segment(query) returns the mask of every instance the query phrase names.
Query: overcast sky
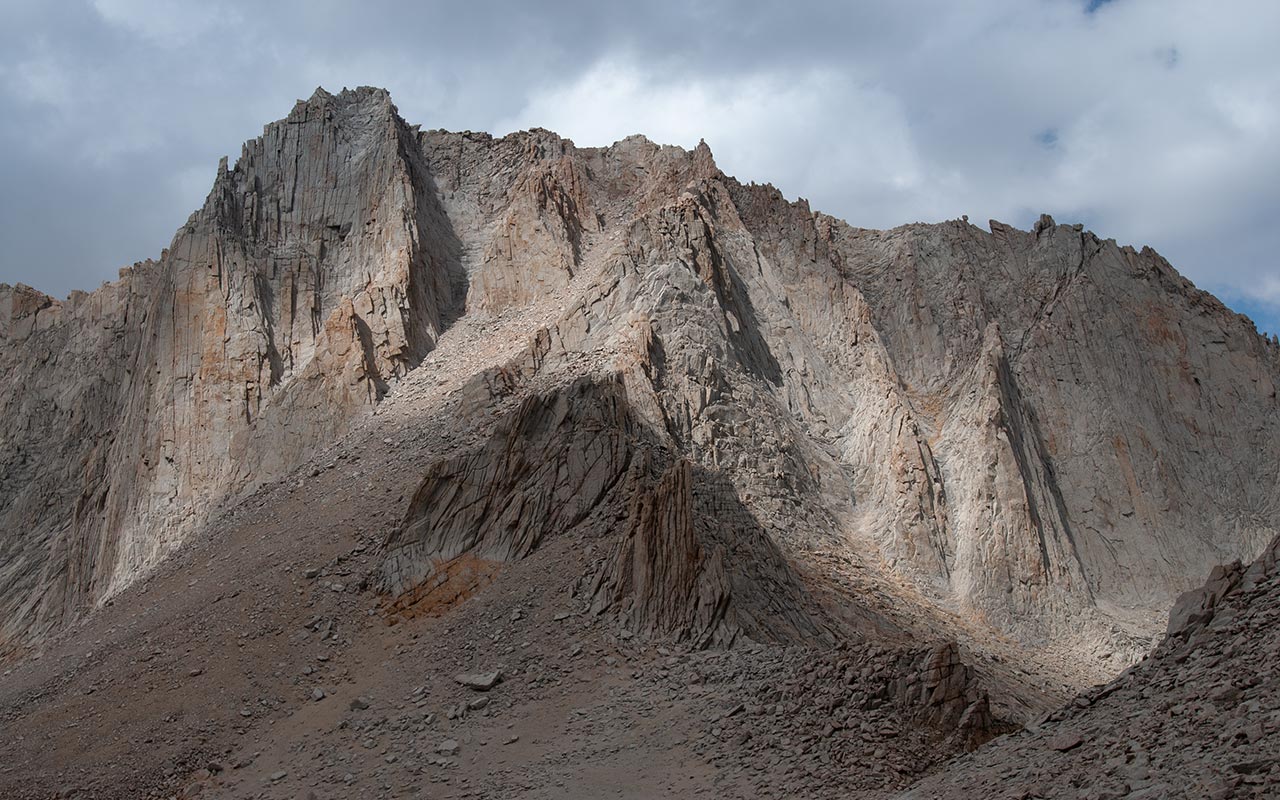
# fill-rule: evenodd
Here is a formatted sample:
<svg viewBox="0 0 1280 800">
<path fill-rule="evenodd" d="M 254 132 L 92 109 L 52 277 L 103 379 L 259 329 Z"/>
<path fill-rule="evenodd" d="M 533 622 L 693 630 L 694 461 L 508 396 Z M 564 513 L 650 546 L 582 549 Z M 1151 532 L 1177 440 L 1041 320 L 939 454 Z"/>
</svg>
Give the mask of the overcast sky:
<svg viewBox="0 0 1280 800">
<path fill-rule="evenodd" d="M 218 161 L 321 85 L 332 91 L 364 84 L 387 87 L 406 120 L 428 127 L 506 132 L 532 126 L 550 128 L 582 145 L 605 145 L 634 132 L 688 147 L 705 137 L 722 169 L 744 180 L 766 181 L 858 226 L 875 227 L 969 216 L 975 222 L 994 218 L 1026 228 L 1042 210 L 1124 243 L 1153 245 L 1186 275 L 1271 331 L 1280 331 L 1280 6 L 1275 0 L 895 0 L 891 2 L 538 2 L 288 1 L 0 0 L 0 282 L 25 282 L 54 294 L 96 286 L 130 262 L 157 255 L 210 188 Z"/>
</svg>

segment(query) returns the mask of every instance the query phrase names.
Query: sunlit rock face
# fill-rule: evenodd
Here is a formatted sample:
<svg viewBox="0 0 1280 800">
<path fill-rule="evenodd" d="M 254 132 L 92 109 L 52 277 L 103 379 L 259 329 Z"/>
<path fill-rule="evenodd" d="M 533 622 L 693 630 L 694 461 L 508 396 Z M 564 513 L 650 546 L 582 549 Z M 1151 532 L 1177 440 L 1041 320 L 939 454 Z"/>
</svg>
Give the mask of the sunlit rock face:
<svg viewBox="0 0 1280 800">
<path fill-rule="evenodd" d="M 814 599 L 814 583 L 836 580 L 813 561 L 856 553 L 966 620 L 1031 642 L 1073 634 L 1085 620 L 1139 636 L 1213 563 L 1253 558 L 1280 528 L 1280 352 L 1249 323 L 1182 278 L 1162 258 L 1044 218 L 1029 232 L 957 222 L 862 230 L 720 173 L 705 145 L 690 152 L 632 137 L 607 148 L 583 148 L 540 129 L 499 138 L 408 127 L 380 89 L 314 94 L 218 170 L 210 196 L 159 258 L 122 271 L 120 281 L 58 301 L 21 286 L 0 290 L 0 503 L 0 637 L 15 646 L 58 628 L 147 571 L 213 511 L 305 464 L 382 403 L 461 317 L 507 320 L 553 306 L 551 326 L 529 314 L 526 354 L 498 373 L 477 370 L 469 389 L 476 413 L 495 412 L 512 385 L 539 386 L 540 404 L 523 406 L 466 456 L 423 466 L 423 486 L 388 541 L 379 585 L 393 595 L 420 594 L 458 559 L 513 560 L 581 524 L 617 532 L 617 545 L 583 581 L 600 613 L 617 614 L 638 633 L 669 633 L 702 643 L 825 637 L 839 616 Z M 438 367 L 463 376 L 474 368 L 462 357 Z"/>
</svg>

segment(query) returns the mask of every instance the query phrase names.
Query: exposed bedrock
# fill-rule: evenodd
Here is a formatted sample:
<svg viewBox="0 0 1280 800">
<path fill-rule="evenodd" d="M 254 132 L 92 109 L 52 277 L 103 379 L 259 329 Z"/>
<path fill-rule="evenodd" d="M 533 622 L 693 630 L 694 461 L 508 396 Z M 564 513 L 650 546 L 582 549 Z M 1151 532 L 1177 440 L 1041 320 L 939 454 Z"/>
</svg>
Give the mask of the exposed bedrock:
<svg viewBox="0 0 1280 800">
<path fill-rule="evenodd" d="M 1203 798 L 1208 797 L 1273 797 L 1280 787 L 1275 755 L 1280 739 L 1280 690 L 1275 655 L 1280 643 L 1280 542 L 1278 537 L 1247 567 L 1239 562 L 1213 567 L 1205 584 L 1184 594 L 1169 618 L 1166 636 L 1151 654 L 1107 683 L 1092 688 L 1028 725 L 1025 731 L 993 742 L 969 757 L 953 761 L 900 796 L 905 800 L 981 796 L 990 794 L 1052 798 L 1111 797 Z"/>
<path fill-rule="evenodd" d="M 610 613 L 622 628 L 634 634 L 690 642 L 693 646 L 728 645 L 743 634 L 762 641 L 790 641 L 824 636 L 819 613 L 780 551 L 722 478 L 671 453 L 666 433 L 653 430 L 633 412 L 622 376 L 580 381 L 562 390 L 529 398 L 499 424 L 484 446 L 430 466 L 400 528 L 390 536 L 382 574 L 383 588 L 394 596 L 391 611 L 408 612 L 454 592 L 455 563 L 507 562 L 528 556 L 546 537 L 574 534 L 604 551 L 586 588 L 594 613 Z"/>
<path fill-rule="evenodd" d="M 1099 654 L 1116 638 L 1154 636 L 1165 610 L 1214 563 L 1251 560 L 1280 530 L 1280 348 L 1149 250 L 1135 250 L 1045 217 L 1028 233 L 992 221 L 989 231 L 958 221 L 874 231 L 854 227 L 721 173 L 705 144 L 689 151 L 632 137 L 605 148 L 583 148 L 542 129 L 505 136 L 418 130 L 401 120 L 385 91 L 364 88 L 333 95 L 320 90 L 219 169 L 210 195 L 161 256 L 122 272 L 120 281 L 58 301 L 26 287 L 0 287 L 0 377 L 15 390 L 0 397 L 0 642 L 26 643 L 71 621 L 148 570 L 214 510 L 289 473 L 334 443 L 390 398 L 458 326 L 485 346 L 527 341 L 520 357 L 497 366 L 460 346 L 434 368 L 461 382 L 478 419 L 508 415 L 479 448 L 422 463 L 428 477 L 387 551 L 386 588 L 400 596 L 451 562 L 458 596 L 492 576 L 486 565 L 524 556 L 548 535 L 606 529 L 617 547 L 596 595 L 630 625 L 703 641 L 812 634 L 781 565 L 807 576 L 818 563 L 867 562 L 966 623 L 1032 642 L 1076 635 L 1083 621 L 1097 621 Z M 767 586 L 778 606 L 743 591 L 744 575 Z M 682 598 L 678 610 L 659 602 L 653 581 Z"/>
<path fill-rule="evenodd" d="M 25 289 L 4 287 L 0 374 L 22 391 L 4 394 L 1 502 L 0 617 L 6 639 L 49 630 L 79 615 L 93 602 L 134 579 L 180 542 L 195 521 L 236 489 L 256 485 L 296 466 L 380 399 L 389 381 L 411 369 L 429 351 L 454 309 L 451 281 L 457 247 L 429 183 L 413 136 L 383 90 L 363 89 L 334 96 L 320 91 L 246 145 L 233 169 L 220 164 L 211 194 L 159 259 L 122 271 L 119 282 L 60 302 Z"/>
</svg>

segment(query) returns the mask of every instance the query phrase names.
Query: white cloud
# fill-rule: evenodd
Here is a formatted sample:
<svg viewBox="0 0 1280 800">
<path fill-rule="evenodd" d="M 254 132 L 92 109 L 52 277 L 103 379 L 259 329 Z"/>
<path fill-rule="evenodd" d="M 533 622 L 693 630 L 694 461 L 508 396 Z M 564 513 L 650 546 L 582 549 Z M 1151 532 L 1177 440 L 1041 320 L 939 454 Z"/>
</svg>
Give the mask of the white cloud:
<svg viewBox="0 0 1280 800">
<path fill-rule="evenodd" d="M 55 59 L 45 53 L 19 62 L 0 72 L 0 78 L 4 79 L 9 91 L 16 97 L 31 103 L 37 103 L 64 109 L 72 104 L 75 96 L 73 80 Z"/>
<path fill-rule="evenodd" d="M 234 9 L 218 2 L 183 2 L 179 0 L 92 0 L 93 7 L 103 20 L 131 31 L 159 45 L 170 47 L 177 47 L 188 44 L 210 30 L 242 23 L 244 18 Z"/>
<path fill-rule="evenodd" d="M 848 198 L 879 199 L 915 194 L 927 181 L 905 117 L 894 97 L 834 71 L 814 69 L 796 73 L 742 75 L 733 77 L 658 76 L 631 61 L 605 60 L 567 84 L 534 93 L 518 113 L 497 123 L 498 132 L 531 127 L 550 128 L 584 146 L 606 145 L 638 132 L 659 143 L 693 147 L 702 138 L 709 143 L 721 169 L 744 180 L 779 183 L 792 194 L 802 193 L 821 206 L 845 205 Z M 875 225 L 906 221 L 892 215 L 893 203 L 873 213 Z"/>
</svg>

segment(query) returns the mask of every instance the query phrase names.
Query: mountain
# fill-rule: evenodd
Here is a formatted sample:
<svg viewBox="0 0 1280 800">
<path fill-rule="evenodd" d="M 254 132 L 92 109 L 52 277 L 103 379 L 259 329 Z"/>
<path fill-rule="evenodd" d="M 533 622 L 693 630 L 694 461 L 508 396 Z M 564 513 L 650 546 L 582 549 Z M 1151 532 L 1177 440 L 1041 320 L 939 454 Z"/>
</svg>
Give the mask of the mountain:
<svg viewBox="0 0 1280 800">
<path fill-rule="evenodd" d="M 326 727 L 297 688 L 375 694 L 397 683 L 373 652 L 433 665 L 506 663 L 545 710 L 587 658 L 608 677 L 629 662 L 661 682 L 694 675 L 716 703 L 754 685 L 771 718 L 733 712 L 701 748 L 744 763 L 717 776 L 726 792 L 815 791 L 824 767 L 881 754 L 884 774 L 845 776 L 830 791 L 901 788 L 940 760 L 1036 716 L 1145 654 L 1175 598 L 1215 563 L 1254 559 L 1280 531 L 1280 347 L 1147 249 L 1137 251 L 1043 216 L 1030 232 L 958 221 L 866 231 L 721 173 L 705 143 L 690 152 L 632 137 L 605 148 L 583 148 L 541 129 L 504 136 L 420 130 L 403 122 L 384 90 L 316 91 L 219 169 L 209 196 L 160 257 L 123 271 L 119 281 L 60 301 L 23 286 L 0 289 L 0 442 L 0 650 L 15 666 L 1 697 L 9 726 L 36 731 L 95 716 L 79 692 L 130 698 L 140 717 L 104 717 L 63 738 L 59 752 L 89 752 L 74 761 L 13 745 L 14 785 L 53 786 L 63 764 L 172 791 L 176 782 L 223 780 L 205 765 L 263 734 L 260 718 Z M 752 742 L 808 739 L 813 725 L 833 732 L 801 755 L 814 766 L 750 785 Z M 150 751 L 97 741 L 102 724 L 126 730 L 168 717 L 183 730 Z M 548 664 L 579 648 L 556 678 L 512 654 L 508 637 L 524 627 Z M 742 719 L 756 720 L 743 743 L 715 752 Z M 316 661 L 317 650 L 343 652 L 340 669 Z M 648 708 L 634 695 L 600 714 Z M 281 741 L 307 748 L 305 733 L 276 730 Z M 785 672 L 795 683 L 789 695 L 768 687 Z M 646 760 L 636 774 L 682 767 Z"/>
<path fill-rule="evenodd" d="M 432 232 L 445 224 L 411 131 L 398 119 L 386 93 L 363 91 L 335 98 L 321 92 L 245 147 L 234 171 L 222 164 L 205 206 L 191 217 L 161 257 L 122 271 L 119 282 L 59 302 L 20 286 L 0 291 L 4 319 L 3 375 L 22 390 L 4 395 L 3 598 L 4 638 L 20 642 L 74 620 L 156 564 L 217 504 L 295 467 L 376 404 L 391 381 L 416 365 L 441 331 L 452 302 L 450 241 Z"/>
</svg>

